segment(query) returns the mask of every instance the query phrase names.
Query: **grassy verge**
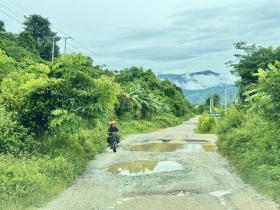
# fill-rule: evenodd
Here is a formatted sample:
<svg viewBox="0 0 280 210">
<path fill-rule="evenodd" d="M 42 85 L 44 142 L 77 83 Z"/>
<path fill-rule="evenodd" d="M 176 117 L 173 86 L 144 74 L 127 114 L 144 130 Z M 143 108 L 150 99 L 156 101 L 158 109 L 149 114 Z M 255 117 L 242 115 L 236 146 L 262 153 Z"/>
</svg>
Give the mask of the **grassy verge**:
<svg viewBox="0 0 280 210">
<path fill-rule="evenodd" d="M 66 141 L 63 136 L 54 138 L 56 143 L 49 140 L 51 142 L 49 150 L 54 150 L 54 154 L 46 155 L 30 156 L 26 157 L 16 158 L 4 155 L 0 156 L 0 210 L 30 210 L 38 208 L 51 199 L 72 183 L 75 178 L 83 172 L 86 166 L 87 160 L 92 159 L 94 155 L 103 151 L 106 140 L 104 133 L 106 128 L 92 132 L 84 131 L 70 137 Z M 141 133 L 180 124 L 190 117 L 178 118 L 171 115 L 154 116 L 150 121 L 145 120 L 141 121 L 133 120 L 119 121 L 119 127 L 123 136 L 130 134 Z M 85 156 L 86 152 L 80 150 L 80 143 L 83 148 L 89 148 L 94 151 L 91 156 Z M 91 138 L 91 143 L 87 143 L 87 138 Z"/>
<path fill-rule="evenodd" d="M 217 128 L 219 139 L 217 143 L 220 153 L 229 159 L 230 161 L 236 168 L 244 179 L 249 183 L 253 184 L 257 190 L 274 198 L 279 202 L 280 200 L 280 144 L 280 135 L 278 127 L 275 123 L 271 122 L 255 113 L 247 114 L 239 110 L 233 109 L 229 111 L 228 115 L 219 122 Z"/>
</svg>

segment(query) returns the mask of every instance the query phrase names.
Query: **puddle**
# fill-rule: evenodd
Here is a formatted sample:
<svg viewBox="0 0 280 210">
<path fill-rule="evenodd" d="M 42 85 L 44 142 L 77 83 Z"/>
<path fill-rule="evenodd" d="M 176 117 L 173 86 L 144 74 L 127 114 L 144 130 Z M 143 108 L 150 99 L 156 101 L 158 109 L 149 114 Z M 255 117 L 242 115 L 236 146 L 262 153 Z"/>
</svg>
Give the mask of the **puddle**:
<svg viewBox="0 0 280 210">
<path fill-rule="evenodd" d="M 189 143 L 201 143 L 201 144 L 205 143 L 209 143 L 210 142 L 206 140 L 202 140 L 196 139 L 198 140 L 194 139 L 185 139 L 184 141 L 188 142 Z"/>
<path fill-rule="evenodd" d="M 133 151 L 137 151 L 156 152 L 177 152 L 175 151 L 184 152 L 199 152 L 203 151 L 208 152 L 215 152 L 217 148 L 216 149 L 216 145 L 212 144 L 194 144 L 190 143 L 188 144 L 184 144 L 176 143 L 178 144 L 164 143 L 151 143 L 149 144 L 133 145 L 131 150 Z"/>
<path fill-rule="evenodd" d="M 152 143 L 148 144 L 134 145 L 132 147 L 132 151 L 139 151 L 156 152 L 173 152 L 183 147 L 185 145 L 183 144 L 171 144 L 165 143 L 167 144 L 161 143 Z"/>
<path fill-rule="evenodd" d="M 162 172 L 168 172 L 172 171 L 183 170 L 183 166 L 177 162 L 173 161 L 159 161 L 145 160 L 141 160 L 139 161 L 135 161 L 127 162 L 111 165 L 108 169 L 109 172 L 116 174 L 132 176 L 148 174 L 152 174 Z"/>
<path fill-rule="evenodd" d="M 209 152 L 215 152 L 217 150 L 217 146 L 212 144 L 203 144 L 205 145 L 201 145 L 204 151 Z"/>
<path fill-rule="evenodd" d="M 176 151 L 184 152 L 188 152 L 193 153 L 205 151 L 206 152 L 215 152 L 217 148 L 216 149 L 216 145 L 210 144 L 186 144 L 180 149 Z"/>
</svg>

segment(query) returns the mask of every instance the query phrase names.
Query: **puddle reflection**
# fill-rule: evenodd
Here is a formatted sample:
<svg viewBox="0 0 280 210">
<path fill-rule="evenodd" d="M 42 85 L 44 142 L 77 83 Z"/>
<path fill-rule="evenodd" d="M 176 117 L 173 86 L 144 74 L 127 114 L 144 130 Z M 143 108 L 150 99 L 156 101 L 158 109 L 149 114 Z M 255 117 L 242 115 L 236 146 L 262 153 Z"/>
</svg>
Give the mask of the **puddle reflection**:
<svg viewBox="0 0 280 210">
<path fill-rule="evenodd" d="M 132 176 L 140 175 L 157 173 L 162 172 L 168 172 L 172 171 L 183 170 L 183 166 L 177 162 L 173 161 L 158 161 L 146 160 L 142 160 L 140 161 L 134 161 L 116 164 L 109 166 L 108 171 L 112 173 L 117 174 Z"/>
<path fill-rule="evenodd" d="M 149 144 L 133 145 L 131 150 L 133 151 L 137 151 L 156 152 L 199 152 L 203 151 L 208 152 L 215 152 L 217 148 L 216 145 L 212 144 L 197 144 L 193 143 L 183 144 L 179 143 L 175 144 L 169 143 L 151 143 Z"/>
</svg>

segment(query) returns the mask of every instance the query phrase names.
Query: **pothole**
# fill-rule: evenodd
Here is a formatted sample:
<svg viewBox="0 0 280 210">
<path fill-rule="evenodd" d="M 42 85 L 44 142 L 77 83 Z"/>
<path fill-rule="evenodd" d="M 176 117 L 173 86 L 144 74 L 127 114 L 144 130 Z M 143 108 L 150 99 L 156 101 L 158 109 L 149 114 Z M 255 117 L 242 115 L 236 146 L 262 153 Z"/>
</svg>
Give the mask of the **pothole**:
<svg viewBox="0 0 280 210">
<path fill-rule="evenodd" d="M 205 143 L 209 143 L 210 142 L 206 140 L 194 139 L 185 139 L 183 140 L 189 143 L 201 143 L 201 144 Z"/>
<path fill-rule="evenodd" d="M 159 140 L 165 143 L 166 142 L 170 142 L 172 140 L 170 139 L 161 139 Z"/>
<path fill-rule="evenodd" d="M 156 152 L 173 152 L 183 147 L 185 145 L 183 144 L 171 144 L 165 143 L 167 144 L 161 143 L 151 143 L 147 144 L 133 145 L 131 150 L 134 151 L 139 151 Z"/>
<path fill-rule="evenodd" d="M 150 143 L 148 144 L 143 144 L 135 145 L 131 146 L 131 151 L 136 151 L 155 152 L 200 152 L 204 151 L 207 152 L 215 152 L 217 148 L 215 144 L 195 144 L 191 143 L 187 144 L 177 143 Z"/>
<path fill-rule="evenodd" d="M 217 149 L 216 145 L 212 144 L 186 144 L 181 148 L 176 151 L 185 152 L 193 153 L 205 151 L 206 152 L 215 152 Z"/>
<path fill-rule="evenodd" d="M 141 160 L 139 161 L 135 161 L 120 163 L 109 166 L 107 170 L 112 173 L 116 174 L 132 176 L 140 175 L 151 174 L 162 172 L 169 172 L 174 171 L 183 170 L 183 166 L 177 162 L 173 161 L 161 161 L 145 160 Z"/>
</svg>

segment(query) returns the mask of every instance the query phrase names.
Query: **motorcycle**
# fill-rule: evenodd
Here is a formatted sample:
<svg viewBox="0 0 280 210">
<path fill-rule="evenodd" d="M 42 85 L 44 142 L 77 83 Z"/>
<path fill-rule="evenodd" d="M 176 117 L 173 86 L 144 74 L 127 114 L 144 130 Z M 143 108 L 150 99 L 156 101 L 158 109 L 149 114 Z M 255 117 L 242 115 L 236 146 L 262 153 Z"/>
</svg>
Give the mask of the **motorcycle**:
<svg viewBox="0 0 280 210">
<path fill-rule="evenodd" d="M 109 134 L 109 143 L 111 150 L 112 148 L 114 153 L 115 152 L 117 151 L 118 144 L 119 140 L 118 142 L 119 137 L 117 133 L 115 132 L 111 132 L 107 134 Z"/>
</svg>

